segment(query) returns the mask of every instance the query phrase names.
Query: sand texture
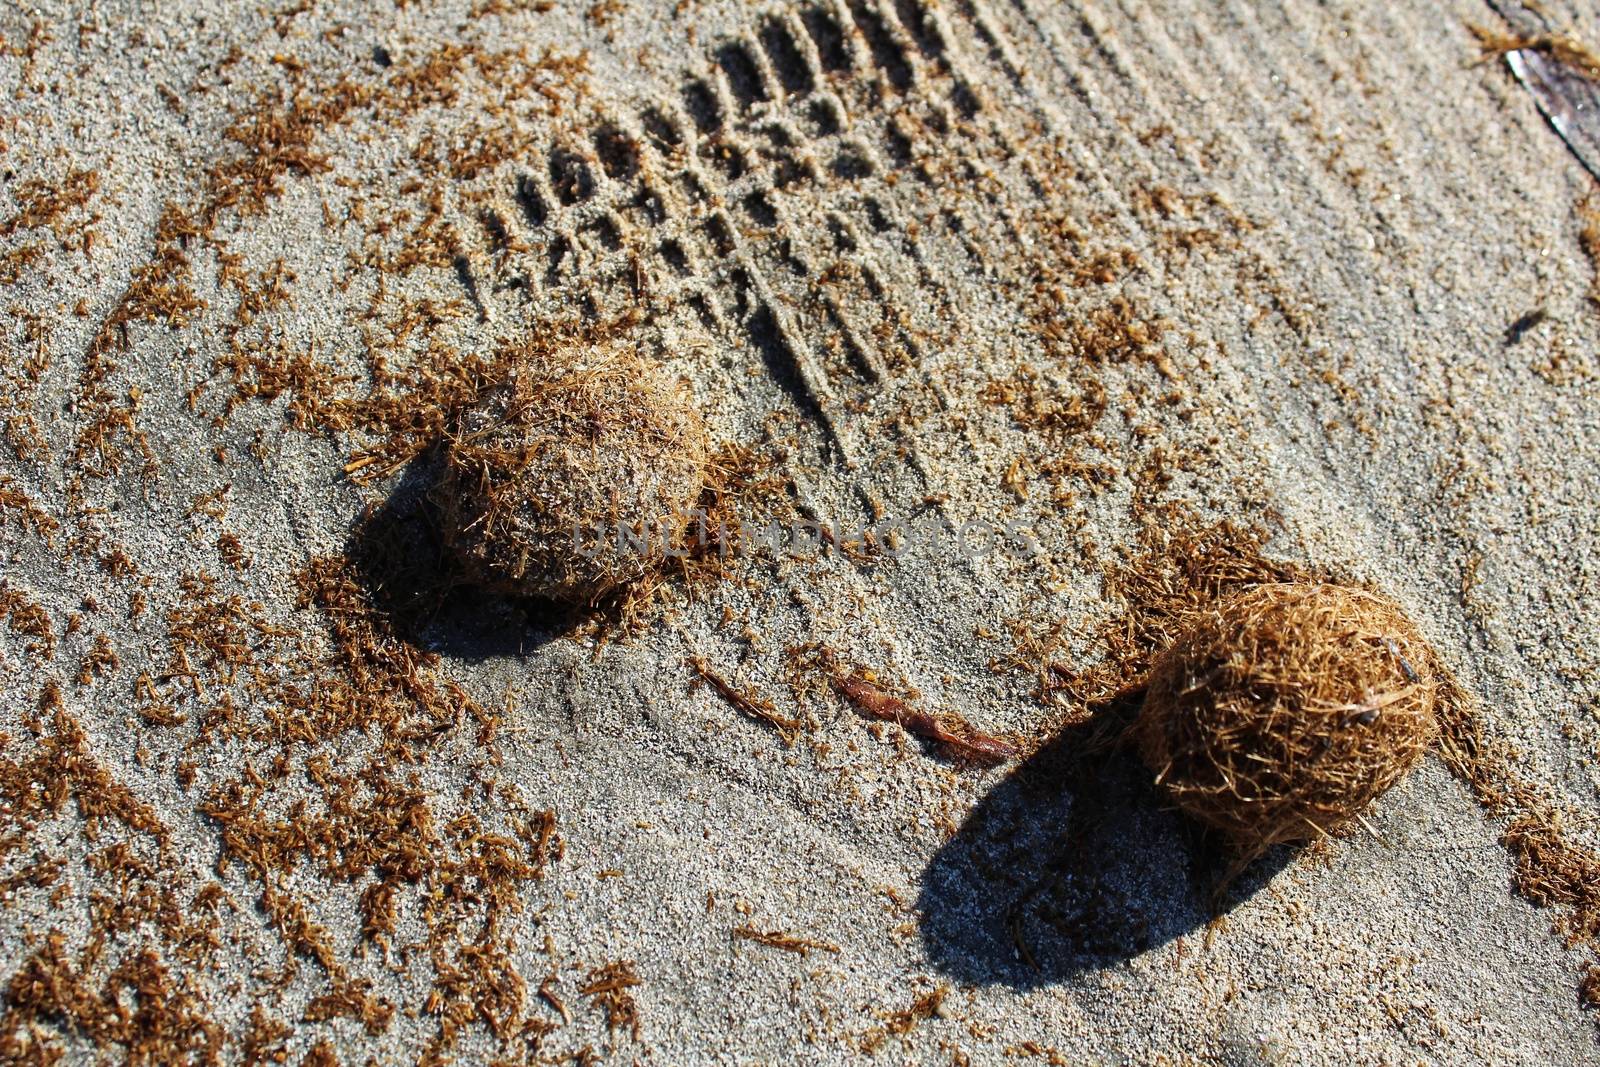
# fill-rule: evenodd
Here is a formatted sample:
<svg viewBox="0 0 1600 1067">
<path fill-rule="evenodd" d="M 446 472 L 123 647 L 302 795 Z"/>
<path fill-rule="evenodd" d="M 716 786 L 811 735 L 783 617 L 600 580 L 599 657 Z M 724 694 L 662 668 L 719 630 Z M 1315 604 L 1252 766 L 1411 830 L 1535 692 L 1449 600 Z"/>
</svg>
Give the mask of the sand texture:
<svg viewBox="0 0 1600 1067">
<path fill-rule="evenodd" d="M 1600 203 L 1594 181 L 1471 25 L 1519 33 L 1485 3 L 1216 2 L 516 0 L 154 4 L 104 0 L 0 8 L 0 1062 L 453 1063 L 1598 1063 L 1600 605 Z M 1214 899 L 1228 856 L 1154 793 L 1138 759 L 1093 741 L 1182 609 L 1239 583 L 1306 579 L 1370 585 L 1401 605 L 1468 696 L 1437 749 L 1340 837 L 1268 853 Z M 440 536 L 439 442 L 528 346 L 627 344 L 683 382 L 710 435 L 704 509 L 714 519 L 840 524 L 816 552 L 713 540 L 590 611 L 565 613 L 464 585 Z M 1024 530 L 1040 551 L 922 536 L 851 538 L 866 523 L 918 520 Z M 1545 5 L 1543 19 L 1600 42 L 1594 10 Z"/>
</svg>

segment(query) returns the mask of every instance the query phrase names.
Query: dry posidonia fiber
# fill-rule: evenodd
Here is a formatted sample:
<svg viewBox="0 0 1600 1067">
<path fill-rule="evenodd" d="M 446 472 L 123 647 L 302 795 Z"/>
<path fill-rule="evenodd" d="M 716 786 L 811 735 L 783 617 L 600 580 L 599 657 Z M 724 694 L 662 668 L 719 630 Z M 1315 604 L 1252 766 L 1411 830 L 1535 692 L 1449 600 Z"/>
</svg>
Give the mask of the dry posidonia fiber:
<svg viewBox="0 0 1600 1067">
<path fill-rule="evenodd" d="M 1131 738 L 1160 785 L 1184 812 L 1226 834 L 1252 855 L 1276 843 L 1313 838 L 1349 820 L 1412 768 L 1435 735 L 1438 684 L 1433 655 L 1421 635 L 1395 604 L 1373 593 L 1333 585 L 1295 582 L 1257 585 L 1193 616 L 1169 647 L 1153 661 L 1144 704 Z"/>
<path fill-rule="evenodd" d="M 704 483 L 708 449 L 706 429 L 683 384 L 641 356 L 623 339 L 586 346 L 575 345 L 533 355 L 515 365 L 507 381 L 489 391 L 457 420 L 446 440 L 444 471 L 437 491 L 447 538 L 469 580 L 500 593 L 586 603 L 639 579 L 658 567 L 682 534 Z"/>
</svg>

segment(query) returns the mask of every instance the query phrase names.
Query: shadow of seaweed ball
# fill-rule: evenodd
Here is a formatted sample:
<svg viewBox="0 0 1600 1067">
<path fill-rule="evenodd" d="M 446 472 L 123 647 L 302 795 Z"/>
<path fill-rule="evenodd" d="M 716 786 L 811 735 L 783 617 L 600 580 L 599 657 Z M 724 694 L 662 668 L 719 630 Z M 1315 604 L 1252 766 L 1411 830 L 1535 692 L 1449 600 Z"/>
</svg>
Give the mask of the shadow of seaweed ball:
<svg viewBox="0 0 1600 1067">
<path fill-rule="evenodd" d="M 1142 712 L 1131 729 L 1140 755 L 1166 793 L 1189 815 L 1222 831 L 1251 856 L 1276 843 L 1312 838 L 1349 820 L 1415 764 L 1435 735 L 1438 682 L 1434 656 L 1417 630 L 1394 603 L 1372 593 L 1331 585 L 1287 583 L 1256 586 L 1193 618 L 1152 667 Z"/>
<path fill-rule="evenodd" d="M 470 581 L 501 593 L 587 604 L 654 571 L 681 537 L 704 484 L 708 449 L 705 427 L 684 386 L 622 344 L 612 343 L 586 349 L 572 348 L 528 360 L 460 417 L 446 440 L 443 473 L 437 497 L 444 513 L 445 537 Z M 623 528 L 637 536 L 618 537 Z"/>
</svg>

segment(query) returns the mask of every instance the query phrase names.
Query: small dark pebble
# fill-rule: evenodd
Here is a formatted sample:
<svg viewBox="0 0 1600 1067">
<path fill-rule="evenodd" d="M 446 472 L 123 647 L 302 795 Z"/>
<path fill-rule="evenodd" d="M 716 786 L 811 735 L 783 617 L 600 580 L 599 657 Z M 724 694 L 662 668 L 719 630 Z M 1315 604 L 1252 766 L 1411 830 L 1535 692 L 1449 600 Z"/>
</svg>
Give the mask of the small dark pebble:
<svg viewBox="0 0 1600 1067">
<path fill-rule="evenodd" d="M 392 56 L 387 48 L 381 45 L 374 47 L 372 57 L 379 67 L 383 68 L 387 68 L 391 66 L 393 62 Z"/>
</svg>

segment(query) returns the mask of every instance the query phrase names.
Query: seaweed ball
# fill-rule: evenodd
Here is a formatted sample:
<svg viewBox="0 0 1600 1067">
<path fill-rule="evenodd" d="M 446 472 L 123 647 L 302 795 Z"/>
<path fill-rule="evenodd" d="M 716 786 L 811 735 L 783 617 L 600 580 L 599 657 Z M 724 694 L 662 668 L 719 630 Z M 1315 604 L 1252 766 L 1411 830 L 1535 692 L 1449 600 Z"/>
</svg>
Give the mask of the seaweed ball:
<svg viewBox="0 0 1600 1067">
<path fill-rule="evenodd" d="M 444 514 L 446 539 L 469 581 L 500 593 L 588 604 L 653 572 L 679 542 L 704 485 L 708 448 L 706 430 L 684 384 L 625 345 L 616 343 L 528 357 L 457 419 L 448 436 L 438 497 Z"/>
<path fill-rule="evenodd" d="M 1225 833 L 1249 853 L 1277 843 L 1315 837 L 1346 822 L 1403 776 L 1419 759 L 1435 735 L 1439 687 L 1435 657 L 1411 621 L 1390 600 L 1363 590 L 1313 583 L 1265 584 L 1235 595 L 1193 618 L 1154 663 L 1132 740 L 1162 789 L 1189 815 Z"/>
</svg>

